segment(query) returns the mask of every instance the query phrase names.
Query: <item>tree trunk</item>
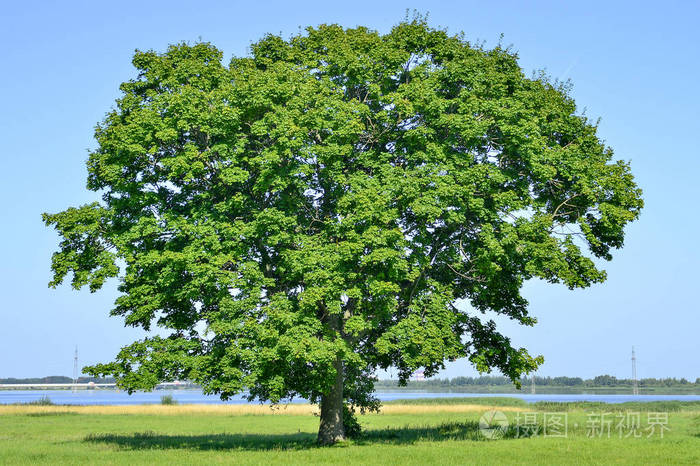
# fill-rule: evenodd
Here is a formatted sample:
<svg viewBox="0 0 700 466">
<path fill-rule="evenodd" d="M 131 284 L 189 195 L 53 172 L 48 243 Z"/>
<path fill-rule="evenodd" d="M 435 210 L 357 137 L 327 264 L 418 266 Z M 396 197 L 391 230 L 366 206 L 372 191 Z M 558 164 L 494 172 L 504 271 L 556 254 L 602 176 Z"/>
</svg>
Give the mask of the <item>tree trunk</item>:
<svg viewBox="0 0 700 466">
<path fill-rule="evenodd" d="M 336 371 L 335 383 L 329 392 L 321 397 L 321 408 L 320 425 L 318 435 L 318 443 L 322 445 L 330 445 L 345 440 L 345 434 L 343 422 L 343 360 L 338 356 L 334 364 Z"/>
</svg>

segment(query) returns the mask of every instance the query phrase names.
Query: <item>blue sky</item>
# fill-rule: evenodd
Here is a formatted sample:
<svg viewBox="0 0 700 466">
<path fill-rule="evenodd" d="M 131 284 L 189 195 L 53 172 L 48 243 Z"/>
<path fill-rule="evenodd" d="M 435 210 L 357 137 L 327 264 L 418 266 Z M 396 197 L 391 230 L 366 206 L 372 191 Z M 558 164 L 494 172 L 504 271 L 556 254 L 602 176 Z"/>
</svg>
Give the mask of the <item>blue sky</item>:
<svg viewBox="0 0 700 466">
<path fill-rule="evenodd" d="M 640 220 L 629 228 L 625 247 L 607 267 L 609 278 L 605 284 L 577 291 L 538 282 L 527 283 L 525 293 L 539 324 L 525 329 L 500 320 L 502 330 L 518 344 L 547 359 L 537 374 L 591 377 L 602 373 L 630 377 L 630 349 L 636 346 L 639 377 L 700 377 L 700 315 L 698 301 L 698 202 L 700 99 L 697 87 L 700 74 L 700 6 L 695 2 L 471 2 L 246 2 L 24 2 L 5 2 L 0 20 L 1 63 L 0 84 L 1 183 L 0 274 L 0 378 L 72 374 L 73 347 L 79 346 L 81 365 L 110 360 L 120 347 L 141 336 L 141 331 L 124 328 L 120 319 L 107 317 L 117 289 L 114 282 L 96 294 L 72 291 L 68 285 L 55 290 L 48 289 L 50 256 L 59 241 L 55 233 L 42 225 L 40 214 L 93 200 L 95 195 L 85 189 L 87 149 L 94 147 L 93 128 L 118 97 L 118 84 L 135 76 L 130 61 L 135 48 L 162 50 L 170 43 L 203 39 L 224 50 L 225 57 L 246 54 L 249 44 L 267 32 L 289 35 L 310 24 L 337 23 L 347 26 L 364 25 L 383 32 L 402 19 L 407 8 L 430 12 L 430 22 L 494 46 L 502 32 L 504 45 L 512 43 L 526 72 L 545 68 L 553 77 L 573 80 L 573 96 L 590 117 L 601 117 L 600 133 L 619 158 L 630 161 L 647 203 Z M 444 376 L 475 375 L 475 371 L 464 361 L 450 364 Z"/>
</svg>

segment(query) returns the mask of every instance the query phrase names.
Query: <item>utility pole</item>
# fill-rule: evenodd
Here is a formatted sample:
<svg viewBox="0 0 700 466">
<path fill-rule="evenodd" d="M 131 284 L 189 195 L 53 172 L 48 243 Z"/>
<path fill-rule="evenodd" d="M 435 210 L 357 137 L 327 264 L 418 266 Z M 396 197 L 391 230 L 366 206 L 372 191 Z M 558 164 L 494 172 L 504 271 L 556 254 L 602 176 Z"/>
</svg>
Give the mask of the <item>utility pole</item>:
<svg viewBox="0 0 700 466">
<path fill-rule="evenodd" d="M 636 363 L 636 358 L 635 354 L 634 347 L 632 347 L 632 355 L 631 359 L 632 363 L 633 387 L 633 395 L 639 395 L 639 391 L 637 378 Z"/>
</svg>

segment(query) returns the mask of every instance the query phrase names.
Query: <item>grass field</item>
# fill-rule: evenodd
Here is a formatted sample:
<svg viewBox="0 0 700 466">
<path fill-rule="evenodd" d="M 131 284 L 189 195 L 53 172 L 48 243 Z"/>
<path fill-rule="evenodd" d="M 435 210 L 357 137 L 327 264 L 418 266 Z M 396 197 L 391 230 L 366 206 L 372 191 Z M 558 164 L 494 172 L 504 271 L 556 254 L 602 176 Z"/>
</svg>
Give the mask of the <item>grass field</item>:
<svg viewBox="0 0 700 466">
<path fill-rule="evenodd" d="M 315 446 L 315 435 L 318 425 L 315 408 L 308 405 L 291 405 L 273 410 L 266 406 L 230 405 L 56 406 L 0 406 L 0 464 L 145 464 L 193 464 L 214 463 L 237 464 L 339 464 L 343 463 L 376 464 L 700 464 L 700 402 L 631 403 L 622 405 L 608 405 L 597 403 L 551 403 L 528 405 L 516 399 L 483 399 L 420 400 L 387 403 L 380 414 L 359 416 L 365 432 L 362 438 L 328 448 Z M 501 438 L 488 440 L 479 426 L 480 416 L 497 409 L 510 426 Z M 537 429 L 539 433 L 525 437 Z"/>
</svg>

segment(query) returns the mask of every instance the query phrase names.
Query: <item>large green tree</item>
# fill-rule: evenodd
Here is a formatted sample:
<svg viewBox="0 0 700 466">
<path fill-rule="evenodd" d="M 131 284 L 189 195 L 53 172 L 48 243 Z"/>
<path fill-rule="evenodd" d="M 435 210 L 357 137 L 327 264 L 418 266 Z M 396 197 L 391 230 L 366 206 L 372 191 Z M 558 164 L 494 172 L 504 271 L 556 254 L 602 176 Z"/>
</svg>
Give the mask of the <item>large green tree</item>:
<svg viewBox="0 0 700 466">
<path fill-rule="evenodd" d="M 250 398 L 275 402 L 299 395 L 321 405 L 319 442 L 332 443 L 343 438 L 354 408 L 377 409 L 372 387 L 377 369 L 396 368 L 403 382 L 419 367 L 432 376 L 448 361 L 466 357 L 480 372 L 496 369 L 515 380 L 543 361 L 514 346 L 482 314 L 487 310 L 533 326 L 521 288 L 526 280 L 537 278 L 576 289 L 606 279 L 594 260 L 623 245 L 623 227 L 637 217 L 643 204 L 627 163 L 614 160 L 612 151 L 596 136 L 596 125 L 578 113 L 566 87 L 541 77 L 527 78 L 509 49 L 477 46 L 417 19 L 404 21 L 383 35 L 369 29 L 322 25 L 286 40 L 271 34 L 251 46 L 251 56 L 233 58 L 226 67 L 220 51 L 206 43 L 172 45 L 165 53 L 137 51 L 132 61 L 139 75 L 120 86 L 123 94 L 96 130 L 97 148 L 88 156 L 88 188 L 102 195 L 100 201 L 43 217 L 63 237 L 53 258 L 54 287 L 71 274 L 73 288 L 100 289 L 109 277 L 118 277 L 120 294 L 110 314 L 123 317 L 127 326 L 161 327 L 158 333 L 123 348 L 114 362 L 85 368 L 92 375 L 114 375 L 125 390 L 151 389 L 160 381 L 188 379 L 225 398 L 244 391 Z"/>
</svg>

